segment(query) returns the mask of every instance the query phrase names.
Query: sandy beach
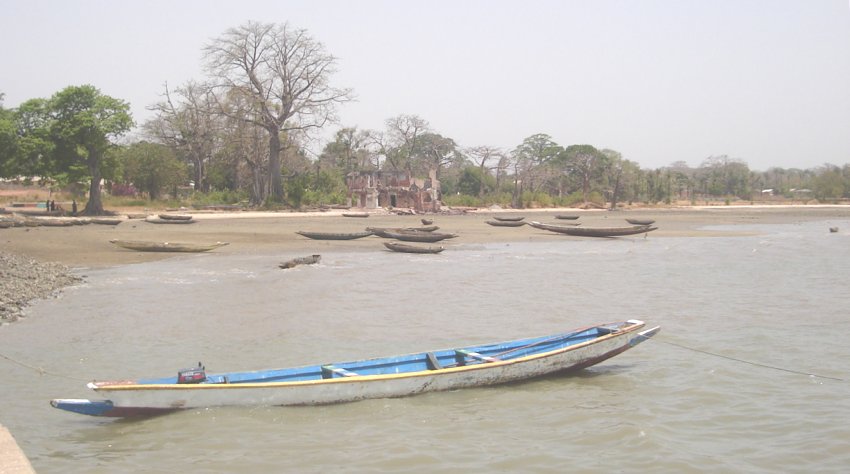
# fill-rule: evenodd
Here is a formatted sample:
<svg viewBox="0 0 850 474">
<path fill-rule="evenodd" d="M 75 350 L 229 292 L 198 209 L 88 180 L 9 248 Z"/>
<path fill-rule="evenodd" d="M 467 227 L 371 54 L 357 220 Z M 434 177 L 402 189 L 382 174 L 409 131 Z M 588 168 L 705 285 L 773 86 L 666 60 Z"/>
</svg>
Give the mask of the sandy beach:
<svg viewBox="0 0 850 474">
<path fill-rule="evenodd" d="M 213 251 L 229 253 L 279 252 L 282 260 L 300 255 L 320 253 L 327 250 L 384 251 L 380 238 L 372 237 L 348 241 L 327 241 L 311 240 L 299 235 L 295 231 L 346 232 L 362 231 L 365 227 L 413 227 L 421 225 L 420 218 L 430 219 L 444 232 L 458 233 L 458 237 L 444 242 L 446 248 L 467 244 L 576 239 L 525 226 L 516 228 L 489 226 L 485 221 L 495 216 L 524 216 L 525 220 L 559 224 L 570 222 L 556 219 L 559 214 L 580 215 L 578 222 L 587 227 L 596 226 L 614 227 L 627 225 L 625 218 L 655 218 L 658 229 L 647 238 L 726 235 L 748 231 L 705 229 L 711 226 L 745 224 L 789 224 L 797 222 L 822 220 L 826 222 L 850 218 L 850 206 L 712 206 L 712 207 L 660 208 L 618 211 L 561 209 L 533 210 L 476 210 L 457 215 L 396 215 L 383 210 L 371 211 L 368 218 L 344 217 L 340 211 L 306 213 L 290 212 L 216 212 L 192 213 L 195 223 L 184 225 L 155 224 L 139 219 L 128 219 L 117 225 L 86 225 L 63 227 L 19 227 L 0 230 L 0 251 L 28 257 L 41 261 L 62 263 L 72 268 L 91 268 L 138 263 L 172 257 L 172 253 L 138 252 L 117 247 L 108 241 L 112 239 L 197 243 L 226 242 L 230 244 Z M 830 231 L 825 223 L 824 232 Z"/>
</svg>

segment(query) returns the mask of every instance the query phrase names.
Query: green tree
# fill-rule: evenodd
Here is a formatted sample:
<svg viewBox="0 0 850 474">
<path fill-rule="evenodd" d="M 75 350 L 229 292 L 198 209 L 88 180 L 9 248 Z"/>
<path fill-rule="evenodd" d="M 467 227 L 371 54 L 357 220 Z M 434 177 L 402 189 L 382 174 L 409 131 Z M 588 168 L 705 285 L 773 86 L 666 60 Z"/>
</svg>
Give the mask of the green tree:
<svg viewBox="0 0 850 474">
<path fill-rule="evenodd" d="M 106 151 L 113 146 L 112 140 L 116 139 L 131 129 L 133 125 L 128 103 L 102 94 L 98 89 L 90 85 L 68 87 L 57 93 L 49 100 L 50 121 L 50 135 L 55 145 L 56 163 L 60 171 L 74 171 L 80 165 L 84 165 L 90 179 L 89 199 L 83 211 L 84 215 L 100 215 L 104 213 L 101 196 L 101 181 L 103 177 L 101 167 Z"/>
<path fill-rule="evenodd" d="M 566 168 L 569 174 L 576 176 L 581 184 L 581 188 L 584 201 L 587 203 L 591 192 L 591 183 L 593 179 L 601 176 L 608 163 L 608 157 L 591 145 L 571 145 L 565 149 L 559 160 Z"/>
<path fill-rule="evenodd" d="M 17 154 L 17 130 L 14 111 L 3 108 L 3 102 L 4 94 L 0 93 L 0 177 L 12 176 L 14 172 L 14 160 Z"/>
<path fill-rule="evenodd" d="M 466 166 L 463 169 L 457 185 L 457 189 L 460 193 L 471 196 L 483 196 L 485 190 L 491 189 L 495 189 L 495 177 L 478 167 L 474 166 Z"/>
<path fill-rule="evenodd" d="M 367 147 L 369 140 L 368 132 L 358 131 L 356 127 L 346 127 L 337 131 L 333 140 L 326 144 L 318 160 L 322 169 L 337 169 L 344 175 L 354 171 L 365 170 L 373 168 Z"/>
<path fill-rule="evenodd" d="M 844 196 L 846 192 L 845 184 L 845 180 L 842 174 L 841 169 L 833 165 L 825 165 L 822 170 L 813 181 L 812 188 L 815 198 L 822 200 L 836 199 Z"/>
<path fill-rule="evenodd" d="M 549 135 L 540 133 L 527 137 L 512 153 L 513 157 L 515 180 L 513 204 L 516 208 L 522 204 L 521 197 L 525 191 L 535 192 L 546 180 L 547 173 L 551 170 L 551 162 L 556 159 L 563 150 Z"/>
<path fill-rule="evenodd" d="M 168 146 L 141 141 L 131 145 L 123 150 L 123 172 L 125 182 L 131 183 L 139 190 L 147 193 L 152 201 L 159 198 L 163 190 L 169 188 L 174 188 L 187 181 L 187 169 L 184 163 L 180 161 Z"/>
<path fill-rule="evenodd" d="M 44 99 L 32 99 L 23 103 L 14 111 L 12 117 L 14 130 L 11 131 L 15 136 L 11 140 L 8 158 L 4 173 L 8 176 L 33 176 L 46 177 L 52 174 L 55 167 L 53 151 L 55 147 L 50 135 L 50 118 L 48 101 Z"/>
</svg>

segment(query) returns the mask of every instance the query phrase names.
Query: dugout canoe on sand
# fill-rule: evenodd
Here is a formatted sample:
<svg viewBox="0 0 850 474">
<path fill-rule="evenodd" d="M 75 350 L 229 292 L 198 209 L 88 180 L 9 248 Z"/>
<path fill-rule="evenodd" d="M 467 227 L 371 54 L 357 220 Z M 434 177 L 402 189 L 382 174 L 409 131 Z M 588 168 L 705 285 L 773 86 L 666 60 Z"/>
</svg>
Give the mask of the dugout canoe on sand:
<svg viewBox="0 0 850 474">
<path fill-rule="evenodd" d="M 611 237 L 632 235 L 650 232 L 657 229 L 657 227 L 647 226 L 639 226 L 639 225 L 623 227 L 599 227 L 565 226 L 545 224 L 536 221 L 532 221 L 527 224 L 533 227 L 544 230 L 573 236 L 590 237 Z"/>
<path fill-rule="evenodd" d="M 405 253 L 428 254 L 434 254 L 442 252 L 445 248 L 441 246 L 436 247 L 430 246 L 420 246 L 407 244 L 399 242 L 384 242 L 385 247 L 395 252 Z"/>
<path fill-rule="evenodd" d="M 203 244 L 193 243 L 169 242 L 162 242 L 142 241 L 113 239 L 109 241 L 117 246 L 130 250 L 148 252 L 184 252 L 193 253 L 209 251 L 229 244 L 227 242 L 219 242 Z"/>
<path fill-rule="evenodd" d="M 651 225 L 655 223 L 655 220 L 651 219 L 626 218 L 628 219 L 624 219 L 630 224 L 635 225 Z"/>
<path fill-rule="evenodd" d="M 522 226 L 527 223 L 523 221 L 509 221 L 491 220 L 487 220 L 486 223 L 492 226 L 503 227 L 518 227 Z"/>
<path fill-rule="evenodd" d="M 160 216 L 148 216 L 145 220 L 145 222 L 153 223 L 158 224 L 191 224 L 197 222 L 189 216 L 189 219 L 181 219 L 163 218 Z"/>
<path fill-rule="evenodd" d="M 184 221 L 193 219 L 193 215 L 175 214 L 159 214 L 159 219 L 169 220 Z"/>
<path fill-rule="evenodd" d="M 304 231 L 296 231 L 296 233 L 305 237 L 316 240 L 352 240 L 367 237 L 373 234 L 371 231 L 367 231 L 347 233 L 320 232 Z"/>
<path fill-rule="evenodd" d="M 424 242 L 431 243 L 447 239 L 455 238 L 459 234 L 451 233 L 423 232 L 421 231 L 400 231 L 396 232 L 390 231 L 385 231 L 379 236 L 383 237 L 408 242 Z"/>
</svg>

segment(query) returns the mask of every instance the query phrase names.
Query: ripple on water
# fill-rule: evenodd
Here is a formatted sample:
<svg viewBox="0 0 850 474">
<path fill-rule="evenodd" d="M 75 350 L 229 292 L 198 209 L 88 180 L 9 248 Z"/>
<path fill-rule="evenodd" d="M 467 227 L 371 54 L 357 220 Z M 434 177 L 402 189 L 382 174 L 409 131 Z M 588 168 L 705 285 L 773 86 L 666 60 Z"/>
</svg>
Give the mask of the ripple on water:
<svg viewBox="0 0 850 474">
<path fill-rule="evenodd" d="M 823 232 L 823 222 L 789 226 L 751 226 L 752 235 L 737 237 L 577 240 L 458 246 L 435 256 L 404 256 L 388 252 L 324 253 L 321 264 L 281 271 L 276 255 L 208 255 L 88 272 L 88 283 L 33 306 L 26 321 L 0 329 L 1 352 L 53 372 L 73 375 L 81 381 L 38 375 L 20 366 L 4 367 L 2 422 L 14 433 L 39 472 L 217 472 L 239 470 L 254 472 L 431 472 L 485 469 L 508 472 L 611 471 L 634 472 L 842 472 L 850 462 L 845 440 L 850 439 L 845 337 L 850 323 L 841 309 L 850 307 L 843 274 L 850 260 L 850 245 Z M 86 379 L 166 375 L 202 360 L 210 370 L 241 370 L 398 353 L 546 334 L 591 323 L 639 317 L 664 328 L 654 340 L 578 375 L 549 377 L 521 384 L 322 407 L 211 408 L 138 421 L 97 420 L 60 413 L 47 407 L 49 398 L 92 396 L 83 386 Z M 843 382 L 772 370 L 768 365 L 843 378 Z"/>
</svg>

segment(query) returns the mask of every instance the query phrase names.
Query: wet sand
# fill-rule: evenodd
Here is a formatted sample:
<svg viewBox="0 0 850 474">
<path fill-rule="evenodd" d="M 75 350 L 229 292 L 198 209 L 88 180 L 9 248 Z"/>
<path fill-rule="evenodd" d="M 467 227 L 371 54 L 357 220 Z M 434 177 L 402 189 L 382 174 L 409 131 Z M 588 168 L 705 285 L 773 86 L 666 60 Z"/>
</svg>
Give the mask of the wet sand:
<svg viewBox="0 0 850 474">
<path fill-rule="evenodd" d="M 457 238 L 441 242 L 446 247 L 483 243 L 545 241 L 577 238 L 552 233 L 527 226 L 517 227 L 493 227 L 484 222 L 494 216 L 524 216 L 526 220 L 557 224 L 578 222 L 587 227 L 596 226 L 614 227 L 627 225 L 625 218 L 655 218 L 658 230 L 648 234 L 648 238 L 727 235 L 744 232 L 710 230 L 708 226 L 743 224 L 790 224 L 806 221 L 825 221 L 824 232 L 828 233 L 833 221 L 850 219 L 850 206 L 714 206 L 710 207 L 661 208 L 615 211 L 562 209 L 497 211 L 484 209 L 457 215 L 395 215 L 382 210 L 371 211 L 368 218 L 344 217 L 341 210 L 318 213 L 241 212 L 225 213 L 192 213 L 195 223 L 182 225 L 149 223 L 141 219 L 131 219 L 114 226 L 93 224 L 67 227 L 18 227 L 0 230 L 0 251 L 26 256 L 42 261 L 59 262 L 74 268 L 93 268 L 138 263 L 172 257 L 173 253 L 138 252 L 121 248 L 110 243 L 109 239 L 197 243 L 228 242 L 229 245 L 212 251 L 228 253 L 280 253 L 281 260 L 331 250 L 362 251 L 385 250 L 380 239 L 371 237 L 347 241 L 327 241 L 311 240 L 296 234 L 298 230 L 328 232 L 358 232 L 368 226 L 381 227 L 421 227 L 420 218 L 430 219 L 444 232 L 458 233 Z M 555 215 L 572 214 L 581 216 L 575 221 L 557 220 Z"/>
</svg>

